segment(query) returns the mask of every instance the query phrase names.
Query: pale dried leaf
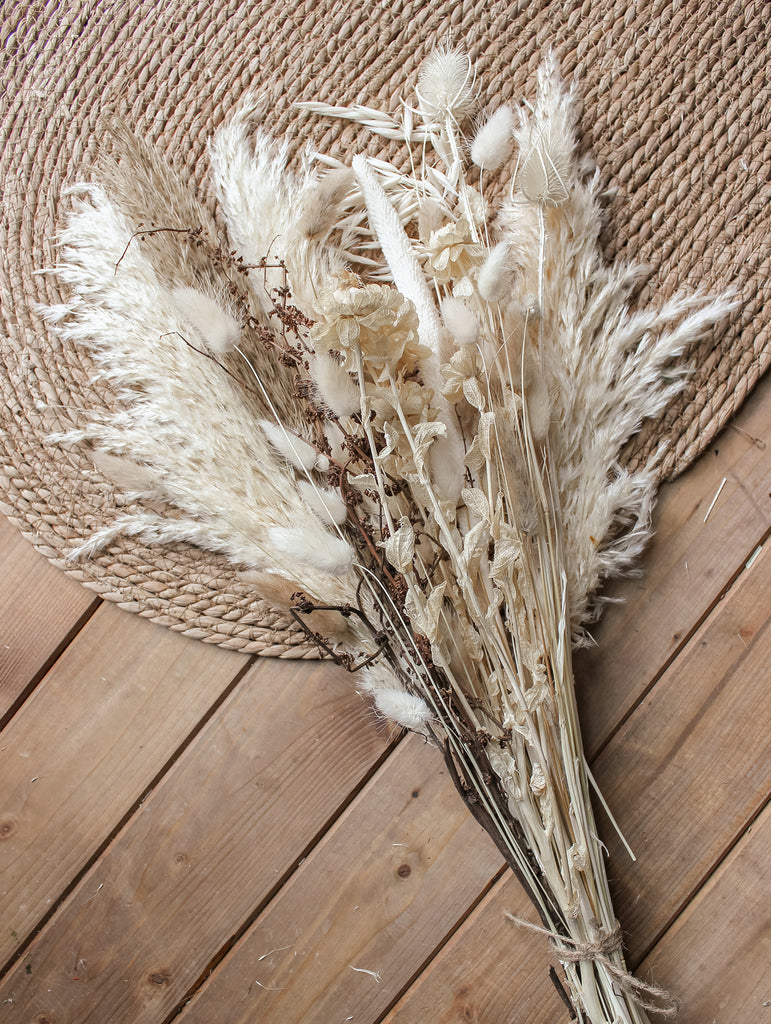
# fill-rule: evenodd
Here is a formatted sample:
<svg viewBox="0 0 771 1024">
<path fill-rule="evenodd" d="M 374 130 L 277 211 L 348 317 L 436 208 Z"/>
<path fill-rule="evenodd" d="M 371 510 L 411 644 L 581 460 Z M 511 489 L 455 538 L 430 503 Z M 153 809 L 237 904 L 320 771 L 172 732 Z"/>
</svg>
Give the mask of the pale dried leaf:
<svg viewBox="0 0 771 1024">
<path fill-rule="evenodd" d="M 486 496 L 482 490 L 478 488 L 464 488 L 461 495 L 463 501 L 465 505 L 476 517 L 484 522 L 489 522 L 491 517 L 490 505 Z"/>
<path fill-rule="evenodd" d="M 411 570 L 415 551 L 415 536 L 413 528 L 407 517 L 403 516 L 400 520 L 399 528 L 388 538 L 384 541 L 383 545 L 388 561 L 402 574 Z"/>
<path fill-rule="evenodd" d="M 436 421 L 429 423 L 420 423 L 413 430 L 414 447 L 414 462 L 419 473 L 423 472 L 429 449 L 435 438 L 446 435 L 447 426 L 441 421 Z"/>
</svg>

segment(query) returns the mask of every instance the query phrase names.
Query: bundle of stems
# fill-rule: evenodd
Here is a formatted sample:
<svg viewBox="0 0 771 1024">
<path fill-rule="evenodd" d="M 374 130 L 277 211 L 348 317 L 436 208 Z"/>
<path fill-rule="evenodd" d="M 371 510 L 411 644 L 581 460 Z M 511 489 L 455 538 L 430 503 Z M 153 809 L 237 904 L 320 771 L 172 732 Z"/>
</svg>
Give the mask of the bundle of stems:
<svg viewBox="0 0 771 1024">
<path fill-rule="evenodd" d="M 491 835 L 530 895 L 564 972 L 559 986 L 580 1021 L 643 1024 L 647 1008 L 673 1014 L 664 994 L 626 972 L 595 822 L 577 714 L 571 651 L 600 607 L 596 592 L 603 578 L 629 568 L 648 537 L 656 479 L 654 463 L 631 473 L 619 464 L 620 451 L 645 417 L 658 414 L 684 382 L 671 361 L 730 308 L 726 301 L 676 296 L 654 312 L 628 309 L 641 273 L 632 267 L 606 268 L 599 253 L 600 175 L 576 156 L 576 95 L 563 87 L 553 58 L 539 70 L 535 103 L 495 109 L 468 141 L 463 132 L 476 100 L 473 66 L 464 52 L 438 49 L 421 68 L 414 105 L 404 102 L 398 117 L 363 107 L 304 106 L 316 115 L 346 118 L 405 147 L 409 169 L 356 155 L 351 166 L 316 154 L 297 175 L 287 171 L 286 148 L 249 129 L 248 109 L 221 129 L 211 148 L 212 179 L 228 227 L 229 247 L 221 247 L 203 210 L 150 155 L 124 137 L 125 165 L 90 190 L 70 221 L 58 274 L 74 289 L 70 302 L 46 313 L 65 337 L 88 344 L 124 404 L 119 413 L 97 416 L 73 437 L 93 443 L 96 463 L 142 504 L 80 545 L 75 555 L 105 547 L 122 531 L 156 542 L 187 540 L 228 554 L 263 597 L 291 614 L 322 652 L 348 668 L 382 714 L 436 744 L 465 802 Z M 485 196 L 486 175 L 508 173 L 507 194 L 495 211 Z"/>
</svg>

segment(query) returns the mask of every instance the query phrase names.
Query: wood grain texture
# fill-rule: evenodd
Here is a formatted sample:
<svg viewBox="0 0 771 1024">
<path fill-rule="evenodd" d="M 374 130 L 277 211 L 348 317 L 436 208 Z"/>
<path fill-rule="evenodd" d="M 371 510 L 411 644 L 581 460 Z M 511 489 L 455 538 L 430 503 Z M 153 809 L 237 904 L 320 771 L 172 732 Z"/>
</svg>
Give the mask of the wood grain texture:
<svg viewBox="0 0 771 1024">
<path fill-rule="evenodd" d="M 769 654 L 769 568 L 771 552 L 764 552 L 737 582 L 640 707 L 610 743 L 593 767 L 601 787 L 639 859 L 633 865 L 600 812 L 600 834 L 610 850 L 609 867 L 617 914 L 628 937 L 627 958 L 632 967 L 684 908 L 748 821 L 758 812 L 771 788 L 767 686 Z M 539 982 L 535 973 L 538 961 L 545 976 L 547 956 L 542 939 L 526 932 L 510 934 L 502 916 L 507 910 L 521 917 L 524 904 L 514 880 L 507 875 L 450 941 L 386 1020 L 390 1024 L 411 1024 L 428 1019 L 453 1023 L 496 1024 L 508 1018 L 542 1024 L 556 1020 L 544 976 Z M 738 1024 L 746 1018 L 734 1014 L 725 1021 Z"/>
<path fill-rule="evenodd" d="M 0 1004 L 10 998 L 4 1024 L 47 1015 L 56 1022 L 162 1022 L 206 972 L 207 967 L 272 892 L 382 756 L 387 744 L 343 671 L 329 665 L 263 660 L 254 665 L 49 923 L 8 976 L 0 992 Z M 188 641 L 185 646 L 200 656 L 203 648 Z"/>
<path fill-rule="evenodd" d="M 507 1021 L 535 1024 L 568 1024 L 569 1014 L 548 978 L 549 954 L 547 941 L 515 926 L 504 916 L 508 913 L 536 924 L 538 920 L 521 887 L 512 874 L 507 872 L 458 932 L 437 955 L 415 984 L 383 1019 L 382 1024 L 498 1024 Z"/>
<path fill-rule="evenodd" d="M 500 1024 L 505 1021 L 551 1024 L 569 1020 L 547 979 L 548 949 L 542 938 L 514 929 L 502 915 L 532 913 L 510 874 L 495 882 L 500 859 L 438 774 L 428 769 L 434 753 L 410 738 L 383 761 L 388 744 L 345 677 L 329 666 L 266 661 L 245 670 L 247 660 L 177 636 L 105 605 L 97 611 L 15 713 L 0 738 L 0 938 L 13 962 L 0 991 L 0 1021 L 64 1024 L 169 1024 L 181 1007 L 181 1024 L 229 1024 L 263 1019 L 270 1024 L 358 1020 L 395 1024 Z M 603 646 L 588 658 L 579 696 L 602 787 L 639 856 L 637 866 L 627 861 L 600 811 L 601 834 L 611 849 L 611 877 L 634 963 L 652 947 L 641 968 L 683 997 L 685 1024 L 762 1022 L 769 981 L 755 954 L 765 925 L 759 903 L 768 889 L 768 714 L 768 588 L 771 560 L 765 548 L 746 570 L 755 539 L 765 537 L 771 451 L 734 429 L 694 470 L 663 491 L 658 536 L 645 562 L 646 577 L 622 585 L 628 604 L 612 608 L 598 630 Z M 749 402 L 741 428 L 767 439 L 768 417 L 762 391 Z M 40 593 L 26 596 L 27 633 L 34 633 Z M 289 926 L 300 928 L 294 950 L 279 950 Z M 706 524 L 703 517 L 724 476 L 728 481 Z M 758 839 L 742 834 L 758 813 Z M 411 853 L 403 856 L 399 829 L 409 835 Z M 380 983 L 350 965 L 381 972 Z M 417 777 L 420 799 L 404 795 Z"/>
<path fill-rule="evenodd" d="M 685 651 L 615 737 L 594 765 L 596 779 L 639 861 L 625 865 L 619 840 L 605 829 L 614 877 L 614 905 L 628 935 L 628 952 L 636 963 L 653 944 L 766 801 L 771 785 L 771 706 L 768 700 L 768 667 L 771 660 L 771 550 L 766 548 L 720 603 Z M 624 864 L 616 876 L 614 865 Z"/>
<path fill-rule="evenodd" d="M 606 590 L 608 598 L 622 601 L 592 630 L 598 646 L 578 652 L 575 660 L 579 703 L 585 747 L 590 757 L 607 741 L 619 719 L 630 712 L 668 663 L 677 655 L 722 592 L 771 529 L 771 377 L 761 383 L 733 426 L 727 429 L 709 451 L 680 478 L 662 489 L 654 517 L 655 534 L 642 563 L 643 575 L 611 584 Z M 705 524 L 704 518 L 724 478 L 726 483 Z"/>
<path fill-rule="evenodd" d="M 0 893 L 0 962 L 11 956 L 95 852 L 248 660 L 243 656 L 192 643 L 167 630 L 131 617 L 106 603 L 100 607 L 0 735 L 0 836 L 0 861 L 3 883 Z"/>
<path fill-rule="evenodd" d="M 504 863 L 490 839 L 469 815 L 446 772 L 439 752 L 413 735 L 404 740 L 348 811 L 272 902 L 225 963 L 207 980 L 199 994 L 178 1019 L 180 1024 L 206 1024 L 227 1018 L 229 1024 L 279 1024 L 290 1021 L 319 1024 L 351 1018 L 359 1024 L 373 1024 L 385 1012 L 483 892 Z"/>
<path fill-rule="evenodd" d="M 771 1015 L 771 810 L 769 806 L 750 828 L 641 966 L 641 976 L 651 973 L 681 998 L 680 1024 L 703 1024 L 706 1020 L 719 1024 L 731 1024 L 736 1021 L 764 1023 Z"/>
<path fill-rule="evenodd" d="M 99 605 L 99 599 L 56 568 L 32 547 L 5 516 L 0 515 L 0 621 L 3 627 L 0 642 L 0 721 L 56 657 L 80 622 Z"/>
</svg>

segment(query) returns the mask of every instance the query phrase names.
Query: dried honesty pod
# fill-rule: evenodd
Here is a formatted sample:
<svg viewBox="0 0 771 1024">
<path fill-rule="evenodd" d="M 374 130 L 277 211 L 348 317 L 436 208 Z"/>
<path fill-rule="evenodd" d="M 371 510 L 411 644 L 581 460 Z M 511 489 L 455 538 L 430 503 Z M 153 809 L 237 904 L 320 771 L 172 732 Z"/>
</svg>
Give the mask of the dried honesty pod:
<svg viewBox="0 0 771 1024">
<path fill-rule="evenodd" d="M 420 70 L 414 99 L 397 116 L 367 108 L 303 104 L 314 115 L 344 118 L 409 149 L 411 172 L 356 154 L 348 166 L 321 155 L 289 170 L 286 145 L 249 128 L 250 102 L 217 132 L 210 148 L 211 179 L 228 229 L 227 246 L 198 202 L 167 173 L 136 144 L 105 185 L 88 185 L 70 217 L 56 274 L 73 290 L 69 305 L 49 313 L 61 337 L 86 346 L 119 395 L 120 412 L 94 412 L 90 424 L 70 441 L 91 441 L 103 466 L 131 481 L 134 504 L 72 552 L 80 558 L 126 533 L 151 543 L 192 542 L 230 557 L 259 594 L 290 614 L 324 654 L 349 669 L 381 715 L 435 743 L 464 801 L 494 839 L 532 898 L 563 971 L 558 986 L 582 1022 L 643 1024 L 648 1009 L 673 1014 L 666 994 L 626 972 L 593 813 L 576 709 L 571 652 L 598 611 L 601 581 L 631 567 L 649 536 L 656 480 L 653 463 L 633 472 L 621 467 L 618 454 L 644 418 L 658 415 L 683 385 L 672 361 L 731 308 L 726 300 L 676 295 L 656 309 L 630 312 L 627 303 L 639 276 L 635 267 L 606 267 L 599 251 L 601 177 L 577 162 L 575 96 L 563 86 L 553 57 L 540 66 L 533 103 L 497 108 L 469 140 L 463 132 L 476 101 L 474 66 L 461 50 L 432 53 Z M 146 223 L 177 225 L 157 249 L 137 236 L 136 209 L 162 193 L 164 210 L 145 210 Z M 485 201 L 483 175 L 511 163 L 509 190 L 496 210 Z"/>
</svg>

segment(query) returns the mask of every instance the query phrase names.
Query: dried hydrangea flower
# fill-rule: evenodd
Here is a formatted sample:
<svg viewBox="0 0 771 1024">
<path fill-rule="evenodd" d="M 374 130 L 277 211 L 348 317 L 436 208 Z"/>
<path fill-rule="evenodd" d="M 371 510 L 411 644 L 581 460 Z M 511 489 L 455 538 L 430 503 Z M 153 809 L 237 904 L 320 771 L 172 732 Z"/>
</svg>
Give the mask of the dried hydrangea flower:
<svg viewBox="0 0 771 1024">
<path fill-rule="evenodd" d="M 437 284 L 447 284 L 469 276 L 471 270 L 478 263 L 481 249 L 473 242 L 469 222 L 462 216 L 457 221 L 449 223 L 432 234 L 425 246 L 428 267 Z"/>
<path fill-rule="evenodd" d="M 318 313 L 321 318 L 311 330 L 309 339 L 316 352 L 340 351 L 346 359 L 346 367 L 353 370 L 354 364 L 348 365 L 354 346 L 360 349 L 364 362 L 371 366 L 373 373 L 383 373 L 399 364 L 400 368 L 413 369 L 428 353 L 418 340 L 418 318 L 412 303 L 392 286 L 369 284 L 361 287 L 344 287 L 322 297 L 318 304 Z"/>
</svg>

